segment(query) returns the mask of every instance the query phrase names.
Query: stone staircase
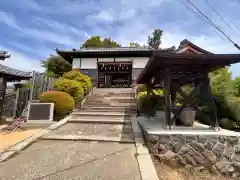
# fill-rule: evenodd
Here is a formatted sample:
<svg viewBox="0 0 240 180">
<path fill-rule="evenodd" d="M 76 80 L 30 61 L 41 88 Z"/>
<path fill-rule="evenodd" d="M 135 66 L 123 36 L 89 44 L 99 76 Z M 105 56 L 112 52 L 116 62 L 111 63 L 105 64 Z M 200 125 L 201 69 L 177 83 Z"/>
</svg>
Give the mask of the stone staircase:
<svg viewBox="0 0 240 180">
<path fill-rule="evenodd" d="M 136 114 L 135 110 L 135 106 L 134 93 L 132 89 L 95 89 L 92 95 L 88 97 L 84 104 L 82 108 L 76 110 L 72 113 L 71 117 L 66 124 L 48 134 L 43 137 L 43 139 L 75 140 L 102 141 L 114 142 L 133 143 L 133 134 L 130 120 L 131 116 Z"/>
</svg>

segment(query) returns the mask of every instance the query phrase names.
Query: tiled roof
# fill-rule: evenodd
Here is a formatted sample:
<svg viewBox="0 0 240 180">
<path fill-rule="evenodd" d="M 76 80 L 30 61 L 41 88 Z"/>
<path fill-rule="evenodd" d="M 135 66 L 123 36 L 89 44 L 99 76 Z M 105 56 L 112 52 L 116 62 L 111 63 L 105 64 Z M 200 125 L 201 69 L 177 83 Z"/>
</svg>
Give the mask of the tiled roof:
<svg viewBox="0 0 240 180">
<path fill-rule="evenodd" d="M 208 54 L 212 54 L 212 53 L 205 50 L 194 44 L 190 41 L 186 39 L 182 40 L 184 41 L 181 41 L 179 46 L 176 50 L 176 52 L 180 51 L 185 48 L 186 45 L 189 45 L 193 48 L 201 52 Z"/>
<path fill-rule="evenodd" d="M 31 75 L 31 72 L 26 72 L 18 70 L 5 66 L 1 64 L 0 65 L 0 73 L 1 73 L 14 76 L 23 77 L 27 77 L 25 78 L 29 77 L 30 79 Z"/>
<path fill-rule="evenodd" d="M 131 52 L 144 51 L 148 52 L 155 51 L 174 51 L 173 47 L 171 47 L 169 48 L 156 50 L 151 48 L 143 48 L 127 47 L 119 47 L 115 48 L 88 48 L 76 49 L 72 49 L 73 52 L 117 52 L 115 51 L 124 52 Z M 63 50 L 56 49 L 57 52 Z"/>
<path fill-rule="evenodd" d="M 3 59 L 11 57 L 10 56 L 10 54 L 9 54 L 5 51 L 0 51 L 0 59 Z"/>
</svg>

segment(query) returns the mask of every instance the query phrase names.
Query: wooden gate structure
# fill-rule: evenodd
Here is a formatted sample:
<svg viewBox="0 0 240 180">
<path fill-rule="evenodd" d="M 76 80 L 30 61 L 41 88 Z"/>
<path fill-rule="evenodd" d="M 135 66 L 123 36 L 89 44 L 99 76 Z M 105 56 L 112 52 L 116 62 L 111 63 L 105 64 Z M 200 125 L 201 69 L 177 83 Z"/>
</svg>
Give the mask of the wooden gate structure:
<svg viewBox="0 0 240 180">
<path fill-rule="evenodd" d="M 6 86 L 7 82 L 19 82 L 23 80 L 29 80 L 31 77 L 31 72 L 25 72 L 8 67 L 1 64 L 0 65 L 0 117 L 2 114 L 3 110 L 4 98 L 6 90 Z M 5 59 L 10 57 L 11 56 L 4 51 L 0 51 L 0 60 L 5 60 Z"/>
<path fill-rule="evenodd" d="M 232 64 L 240 62 L 240 54 L 197 54 L 175 53 L 171 53 L 155 52 L 152 56 L 139 76 L 137 80 L 137 84 L 146 84 L 147 86 L 148 95 L 155 93 L 151 90 L 158 84 L 162 84 L 163 81 L 164 94 L 165 110 L 166 126 L 170 129 L 173 124 L 180 114 L 184 108 L 194 103 L 193 100 L 195 96 L 199 93 L 205 93 L 208 103 L 212 124 L 211 126 L 215 128 L 215 129 L 219 126 L 218 122 L 216 109 L 211 91 L 209 80 L 208 73 L 218 69 L 223 68 Z M 173 111 L 172 103 L 176 98 L 176 93 L 178 92 L 183 95 L 184 99 L 183 106 L 177 111 Z M 185 85 L 190 83 L 193 84 L 193 90 L 188 96 L 181 92 L 181 86 Z M 171 119 L 171 114 L 172 112 L 174 115 Z"/>
</svg>

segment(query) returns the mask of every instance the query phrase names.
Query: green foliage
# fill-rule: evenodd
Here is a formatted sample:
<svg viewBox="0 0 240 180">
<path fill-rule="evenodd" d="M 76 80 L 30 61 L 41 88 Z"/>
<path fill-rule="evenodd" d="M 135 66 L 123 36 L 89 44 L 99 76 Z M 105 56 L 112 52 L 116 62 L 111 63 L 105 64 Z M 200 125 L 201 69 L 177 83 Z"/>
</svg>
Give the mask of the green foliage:
<svg viewBox="0 0 240 180">
<path fill-rule="evenodd" d="M 153 32 L 152 36 L 148 36 L 148 43 L 149 47 L 153 48 L 154 49 L 159 49 L 159 47 L 161 43 L 161 39 L 163 31 L 159 29 L 155 29 Z"/>
<path fill-rule="evenodd" d="M 235 96 L 240 97 L 240 77 L 236 77 L 233 81 L 232 83 L 234 90 L 234 92 Z"/>
<path fill-rule="evenodd" d="M 79 100 L 81 96 L 82 97 L 84 95 L 84 91 L 80 83 L 74 80 L 67 79 L 61 78 L 57 80 L 56 80 L 54 84 L 54 90 L 55 90 L 68 93 L 71 97 L 72 96 L 75 101 Z"/>
<path fill-rule="evenodd" d="M 129 47 L 140 48 L 141 46 L 139 43 L 131 42 L 129 43 Z"/>
<path fill-rule="evenodd" d="M 88 76 L 78 71 L 70 71 L 66 73 L 63 76 L 63 78 L 67 79 L 74 80 L 81 84 L 83 88 L 84 92 L 88 92 L 91 87 L 92 87 L 91 78 Z"/>
<path fill-rule="evenodd" d="M 145 84 L 142 84 L 138 86 L 138 91 L 140 92 L 147 91 L 147 88 Z"/>
<path fill-rule="evenodd" d="M 51 56 L 44 61 L 42 61 L 42 65 L 45 69 L 45 72 L 47 76 L 52 77 L 60 77 L 66 72 L 71 71 L 72 67 L 72 65 L 67 61 L 60 56 L 54 56 L 56 55 L 52 56 Z"/>
<path fill-rule="evenodd" d="M 24 88 L 29 89 L 34 85 L 30 82 L 28 82 L 24 84 Z"/>
<path fill-rule="evenodd" d="M 239 129 L 240 128 L 240 124 L 236 122 L 233 120 L 231 120 L 227 118 L 223 118 L 221 119 L 220 120 L 220 126 L 224 127 L 226 129 L 232 130 Z"/>
<path fill-rule="evenodd" d="M 47 91 L 49 92 L 45 92 L 40 95 L 40 102 L 43 103 L 54 103 L 54 119 L 57 120 L 61 120 L 59 119 L 67 115 L 72 112 L 75 106 L 75 103 L 73 98 L 68 94 L 64 92 L 56 91 Z"/>
<path fill-rule="evenodd" d="M 108 37 L 107 37 L 102 40 L 101 40 L 100 36 L 94 36 L 86 40 L 82 46 L 82 48 L 95 48 L 110 47 L 120 47 L 120 45 L 116 42 L 110 39 L 112 38 Z"/>
<path fill-rule="evenodd" d="M 232 95 L 234 90 L 233 91 L 232 80 L 232 76 L 228 69 L 229 68 L 224 68 L 217 70 L 211 73 L 210 72 L 209 78 L 210 76 L 210 81 L 212 92 L 215 97 L 219 97 L 220 98 L 225 96 L 229 96 Z"/>
<path fill-rule="evenodd" d="M 159 98 L 159 96 L 163 97 L 163 90 L 161 89 L 154 89 L 153 91 L 155 95 L 152 94 L 147 97 L 147 91 L 140 91 L 137 96 L 137 106 L 140 112 L 151 115 L 154 114 L 157 109 L 162 108 L 163 108 L 164 103 L 162 98 Z M 143 84 L 142 87 L 143 88 L 144 88 Z"/>
</svg>

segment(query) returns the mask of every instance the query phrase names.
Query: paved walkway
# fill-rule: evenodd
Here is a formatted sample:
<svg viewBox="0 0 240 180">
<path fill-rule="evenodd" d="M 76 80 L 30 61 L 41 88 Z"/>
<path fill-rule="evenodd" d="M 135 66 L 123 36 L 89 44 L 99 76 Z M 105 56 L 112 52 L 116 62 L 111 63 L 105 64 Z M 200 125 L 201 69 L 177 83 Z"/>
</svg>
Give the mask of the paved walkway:
<svg viewBox="0 0 240 180">
<path fill-rule="evenodd" d="M 134 155 L 136 150 L 134 144 L 105 143 L 91 142 L 67 141 L 45 140 L 41 140 L 28 148 L 15 157 L 0 165 L 0 179 L 3 180 L 141 180 L 137 161 Z"/>
<path fill-rule="evenodd" d="M 140 173 L 136 157 L 136 150 L 132 135 L 131 125 L 129 120 L 131 112 L 131 107 L 126 107 L 127 104 L 133 104 L 128 99 L 132 94 L 128 92 L 124 92 L 124 96 L 129 97 L 120 101 L 126 105 L 122 108 L 121 105 L 114 102 L 117 107 L 113 107 L 109 104 L 105 104 L 101 102 L 101 98 L 105 97 L 108 93 L 108 97 L 115 96 L 121 96 L 120 91 L 118 94 L 110 92 L 96 92 L 93 96 L 97 96 L 98 101 L 94 102 L 94 98 L 86 102 L 86 108 L 75 112 L 69 122 L 58 129 L 46 135 L 43 139 L 39 140 L 16 156 L 12 158 L 0 165 L 0 180 L 79 180 L 141 180 Z M 98 106 L 91 109 L 92 105 Z"/>
</svg>

